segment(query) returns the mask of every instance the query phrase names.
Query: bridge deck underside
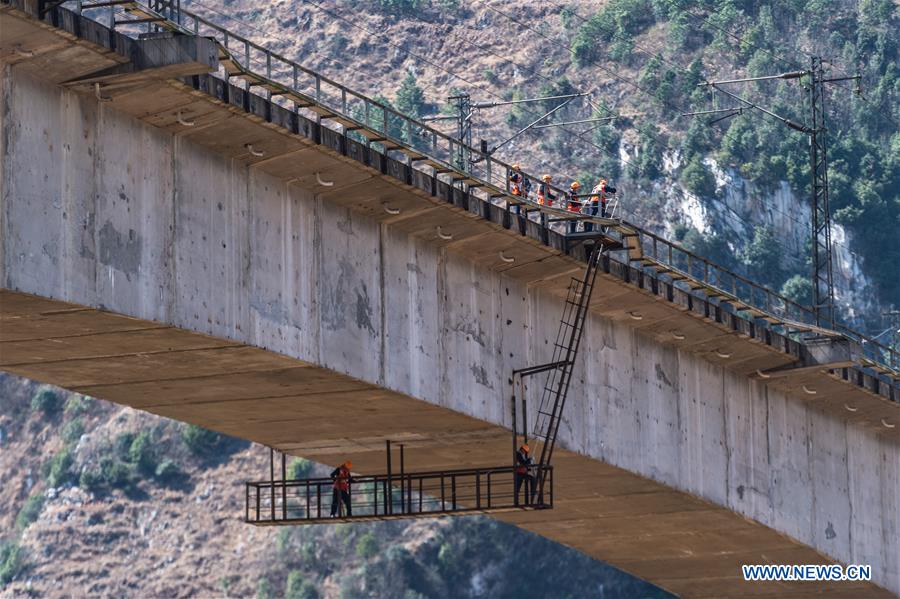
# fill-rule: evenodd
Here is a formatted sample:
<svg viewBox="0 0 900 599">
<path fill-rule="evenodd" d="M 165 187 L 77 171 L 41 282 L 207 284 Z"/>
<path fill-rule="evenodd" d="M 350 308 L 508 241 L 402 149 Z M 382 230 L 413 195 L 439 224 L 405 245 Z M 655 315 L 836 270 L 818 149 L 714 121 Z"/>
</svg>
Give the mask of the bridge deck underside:
<svg viewBox="0 0 900 599">
<path fill-rule="evenodd" d="M 0 291 L 0 369 L 170 418 L 210 428 L 332 465 L 351 457 L 358 472 L 381 471 L 385 438 L 406 443 L 408 469 L 435 470 L 449 467 L 491 465 L 511 452 L 506 429 L 315 366 L 264 350 L 147 321 L 10 291 Z M 795 585 L 779 583 L 744 583 L 739 576 L 741 563 L 824 563 L 832 561 L 813 550 L 730 511 L 607 464 L 566 451 L 556 454 L 555 510 L 501 513 L 494 516 L 575 548 L 679 594 L 701 597 L 748 596 L 760 597 L 855 596 L 887 597 L 891 594 L 870 584 L 854 583 Z"/>
</svg>

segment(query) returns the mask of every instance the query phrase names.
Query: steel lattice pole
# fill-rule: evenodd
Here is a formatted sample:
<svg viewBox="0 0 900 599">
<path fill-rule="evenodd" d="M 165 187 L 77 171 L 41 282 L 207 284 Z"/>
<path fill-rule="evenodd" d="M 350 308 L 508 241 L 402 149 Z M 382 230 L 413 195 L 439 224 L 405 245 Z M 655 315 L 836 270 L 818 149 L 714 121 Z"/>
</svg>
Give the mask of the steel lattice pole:
<svg viewBox="0 0 900 599">
<path fill-rule="evenodd" d="M 813 284 L 814 306 L 817 326 L 834 327 L 834 290 L 828 190 L 826 138 L 824 102 L 824 69 L 820 57 L 812 57 L 810 89 L 811 130 L 810 135 L 811 191 L 813 235 Z"/>
</svg>

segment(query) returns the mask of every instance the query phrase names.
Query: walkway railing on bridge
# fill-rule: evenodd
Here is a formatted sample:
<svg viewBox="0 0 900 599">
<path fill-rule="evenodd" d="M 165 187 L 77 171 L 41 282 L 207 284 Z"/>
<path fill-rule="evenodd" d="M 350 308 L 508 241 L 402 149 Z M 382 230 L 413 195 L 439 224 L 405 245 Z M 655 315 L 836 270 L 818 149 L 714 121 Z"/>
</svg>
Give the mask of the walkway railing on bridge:
<svg viewBox="0 0 900 599">
<path fill-rule="evenodd" d="M 646 270 L 671 279 L 681 288 L 732 304 L 736 310 L 767 322 L 768 326 L 788 332 L 823 332 L 826 328 L 860 343 L 872 369 L 895 378 L 900 367 L 900 352 L 840 323 L 823 323 L 818 327 L 813 310 L 634 224 L 620 219 L 603 219 L 540 206 L 531 200 L 510 194 L 508 176 L 511 166 L 446 134 L 295 62 L 182 7 L 178 0 L 141 0 L 109 2 L 74 0 L 45 0 L 47 6 L 69 5 L 78 13 L 87 10 L 92 16 L 131 36 L 162 29 L 214 38 L 220 46 L 220 75 L 224 78 L 241 77 L 247 91 L 254 91 L 277 103 L 309 116 L 324 126 L 334 127 L 384 153 L 401 153 L 411 167 L 431 169 L 454 184 L 461 183 L 494 203 L 515 205 L 550 213 L 553 218 L 590 220 L 622 236 L 630 264 L 639 263 Z M 561 205 L 565 190 L 551 186 Z M 538 177 L 522 173 L 534 182 Z M 131 24 L 123 15 L 132 15 Z"/>
<path fill-rule="evenodd" d="M 736 311 L 748 313 L 752 318 L 760 318 L 768 322 L 768 327 L 784 329 L 788 332 L 811 332 L 815 334 L 835 334 L 847 337 L 859 343 L 866 357 L 874 363 L 869 366 L 879 370 L 878 365 L 888 366 L 896 371 L 900 366 L 900 352 L 840 323 L 818 324 L 815 311 L 735 272 L 717 264 L 653 233 L 631 225 L 639 231 L 639 252 L 634 252 L 630 259 L 663 276 L 672 279 L 677 286 L 690 291 L 699 290 L 709 298 L 727 302 L 733 305 Z"/>
<path fill-rule="evenodd" d="M 526 484 L 522 483 L 520 495 L 516 494 L 514 468 L 510 467 L 483 468 L 362 476 L 353 476 L 350 486 L 351 515 L 346 514 L 342 504 L 336 518 L 343 520 L 377 520 L 408 517 L 423 517 L 523 509 L 547 509 L 553 507 L 553 469 L 549 465 L 534 473 L 546 475 L 542 496 L 526 497 Z M 246 483 L 246 502 L 245 519 L 247 523 L 262 525 L 281 524 L 313 524 L 332 520 L 333 482 L 329 477 L 294 480 L 272 480 Z"/>
</svg>

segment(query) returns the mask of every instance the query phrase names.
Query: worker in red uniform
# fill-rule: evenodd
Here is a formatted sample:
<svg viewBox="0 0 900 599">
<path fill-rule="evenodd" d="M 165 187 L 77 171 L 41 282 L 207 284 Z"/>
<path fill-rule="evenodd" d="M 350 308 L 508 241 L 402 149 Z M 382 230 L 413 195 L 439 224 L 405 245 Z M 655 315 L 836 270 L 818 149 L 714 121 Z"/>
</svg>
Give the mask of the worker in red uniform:
<svg viewBox="0 0 900 599">
<path fill-rule="evenodd" d="M 556 197 L 553 193 L 550 184 L 553 178 L 548 174 L 542 175 L 542 181 L 538 191 L 538 204 L 550 207 L 552 207 Z M 547 215 L 543 211 L 541 214 L 541 225 L 545 227 L 547 226 Z"/>
<path fill-rule="evenodd" d="M 567 198 L 567 209 L 571 212 L 580 213 L 582 206 L 581 200 L 578 197 L 578 191 L 581 187 L 580 182 L 574 181 L 570 186 Z M 569 222 L 568 233 L 575 233 L 577 229 L 577 220 L 573 220 Z"/>
<path fill-rule="evenodd" d="M 350 496 L 350 485 L 352 482 L 351 472 L 352 466 L 352 462 L 348 460 L 335 469 L 330 476 L 333 482 L 333 492 L 331 510 L 331 518 L 337 517 L 341 501 L 344 504 L 347 518 L 352 515 Z"/>
<path fill-rule="evenodd" d="M 530 505 L 534 492 L 535 478 L 531 471 L 534 467 L 533 460 L 529 454 L 529 446 L 524 444 L 516 451 L 516 463 L 514 472 L 515 482 L 515 504 L 519 505 L 519 494 L 522 484 L 525 483 L 525 504 Z"/>
</svg>

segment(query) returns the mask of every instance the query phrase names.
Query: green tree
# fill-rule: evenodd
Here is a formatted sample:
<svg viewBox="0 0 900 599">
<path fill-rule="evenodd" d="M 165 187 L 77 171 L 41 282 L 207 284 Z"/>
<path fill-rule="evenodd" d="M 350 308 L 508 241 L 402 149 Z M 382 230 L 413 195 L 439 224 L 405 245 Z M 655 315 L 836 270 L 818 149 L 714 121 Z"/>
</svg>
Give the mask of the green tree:
<svg viewBox="0 0 900 599">
<path fill-rule="evenodd" d="M 747 267 L 750 277 L 757 281 L 780 286 L 784 278 L 781 262 L 782 249 L 772 228 L 767 226 L 757 226 L 754 230 L 753 239 L 745 249 L 742 255 L 743 261 Z"/>
<path fill-rule="evenodd" d="M 78 416 L 89 410 L 93 404 L 94 400 L 90 397 L 76 394 L 72 394 L 66 402 L 65 405 L 65 414 L 72 416 Z"/>
<path fill-rule="evenodd" d="M 59 414 L 63 407 L 63 399 L 61 395 L 50 387 L 41 387 L 33 397 L 31 403 L 31 408 L 36 411 L 42 411 L 46 417 L 53 417 Z"/>
<path fill-rule="evenodd" d="M 662 61 L 659 54 L 655 54 L 646 62 L 641 72 L 639 80 L 640 85 L 646 89 L 653 90 L 659 85 L 662 68 Z"/>
<path fill-rule="evenodd" d="M 211 457 L 221 445 L 222 441 L 222 436 L 218 433 L 193 424 L 188 424 L 183 426 L 181 432 L 182 440 L 191 452 L 200 457 Z"/>
<path fill-rule="evenodd" d="M 417 85 L 417 80 L 415 76 L 412 72 L 408 72 L 396 94 L 396 106 L 399 111 L 411 117 L 416 118 L 420 117 L 423 113 L 424 108 L 426 104 L 424 93 L 421 88 Z"/>
<path fill-rule="evenodd" d="M 700 159 L 707 155 L 712 146 L 712 141 L 710 133 L 710 128 L 703 122 L 697 119 L 693 119 L 690 123 L 682 141 L 681 150 L 686 161 L 690 162 L 695 156 Z"/>
<path fill-rule="evenodd" d="M 689 15 L 685 12 L 677 12 L 672 20 L 670 21 L 668 33 L 668 39 L 674 47 L 680 50 L 684 50 L 691 47 L 691 43 L 693 27 Z"/>
<path fill-rule="evenodd" d="M 173 485 L 186 478 L 186 475 L 176 463 L 169 459 L 164 459 L 157 465 L 153 474 L 157 481 L 165 485 Z"/>
<path fill-rule="evenodd" d="M 387 14 L 392 15 L 402 14 L 405 15 L 412 15 L 418 12 L 427 6 L 427 0 L 374 0 L 373 4 L 378 9 Z"/>
<path fill-rule="evenodd" d="M 358 540 L 356 544 L 356 555 L 364 559 L 368 559 L 375 556 L 378 551 L 378 544 L 372 532 L 365 532 Z"/>
<path fill-rule="evenodd" d="M 118 434 L 115 439 L 113 445 L 113 451 L 117 459 L 127 462 L 130 461 L 130 455 L 131 447 L 136 437 L 136 433 L 129 431 L 123 431 Z"/>
<path fill-rule="evenodd" d="M 286 584 L 285 593 L 285 599 L 318 599 L 319 594 L 315 586 L 310 581 L 306 580 L 301 571 L 295 570 L 289 573 Z"/>
<path fill-rule="evenodd" d="M 44 503 L 44 497 L 42 493 L 35 493 L 28 497 L 19 512 L 16 519 L 16 528 L 22 530 L 26 528 L 32 523 L 36 521 L 42 511 Z"/>
<path fill-rule="evenodd" d="M 102 489 L 103 481 L 101 476 L 98 470 L 90 468 L 84 468 L 79 477 L 78 486 L 82 489 L 94 493 L 98 492 Z"/>
<path fill-rule="evenodd" d="M 694 154 L 682 172 L 679 179 L 682 184 L 692 193 L 702 198 L 711 198 L 715 196 L 716 190 L 716 182 L 714 177 L 702 160 L 700 154 Z"/>
<path fill-rule="evenodd" d="M 710 234 L 704 235 L 694 228 L 689 228 L 684 234 L 682 243 L 684 247 L 695 254 L 710 260 L 724 267 L 733 269 L 737 264 L 737 260 L 733 252 L 726 239 L 722 236 L 714 234 Z M 687 268 L 686 263 L 681 266 Z"/>
<path fill-rule="evenodd" d="M 6 585 L 22 572 L 25 566 L 24 551 L 16 542 L 0 540 L 0 585 Z"/>
<path fill-rule="evenodd" d="M 130 445 L 128 453 L 128 461 L 136 467 L 138 471 L 145 475 L 150 476 L 154 475 L 157 465 L 157 455 L 152 441 L 148 432 L 142 431 L 135 437 Z"/>
<path fill-rule="evenodd" d="M 781 294 L 793 301 L 804 306 L 810 306 L 813 302 L 813 290 L 812 283 L 808 276 L 794 275 L 785 282 L 781 289 Z"/>
<path fill-rule="evenodd" d="M 691 96 L 697 88 L 698 84 L 704 81 L 704 65 L 701 57 L 696 57 L 690 64 L 681 81 L 681 87 L 680 91 L 683 96 Z"/>
<path fill-rule="evenodd" d="M 43 468 L 43 472 L 45 479 L 50 487 L 60 487 L 72 480 L 73 476 L 72 468 L 73 460 L 70 450 L 65 448 L 55 454 L 51 459 L 44 463 Z"/>
<path fill-rule="evenodd" d="M 84 427 L 80 418 L 76 417 L 64 425 L 61 435 L 62 439 L 67 443 L 74 443 L 78 441 L 84 432 Z"/>
<path fill-rule="evenodd" d="M 134 470 L 133 466 L 119 461 L 110 457 L 100 459 L 99 479 L 104 484 L 111 488 L 118 488 L 127 490 L 132 489 L 135 483 Z"/>
<path fill-rule="evenodd" d="M 289 464 L 287 473 L 289 480 L 296 480 L 309 477 L 314 465 L 311 461 L 301 458 L 294 458 Z"/>
<path fill-rule="evenodd" d="M 630 161 L 627 167 L 628 176 L 634 179 L 641 179 L 647 181 L 657 179 L 662 173 L 662 149 L 660 145 L 658 130 L 652 123 L 646 122 L 637 128 L 639 132 L 638 141 L 638 154 L 636 158 Z"/>
</svg>

